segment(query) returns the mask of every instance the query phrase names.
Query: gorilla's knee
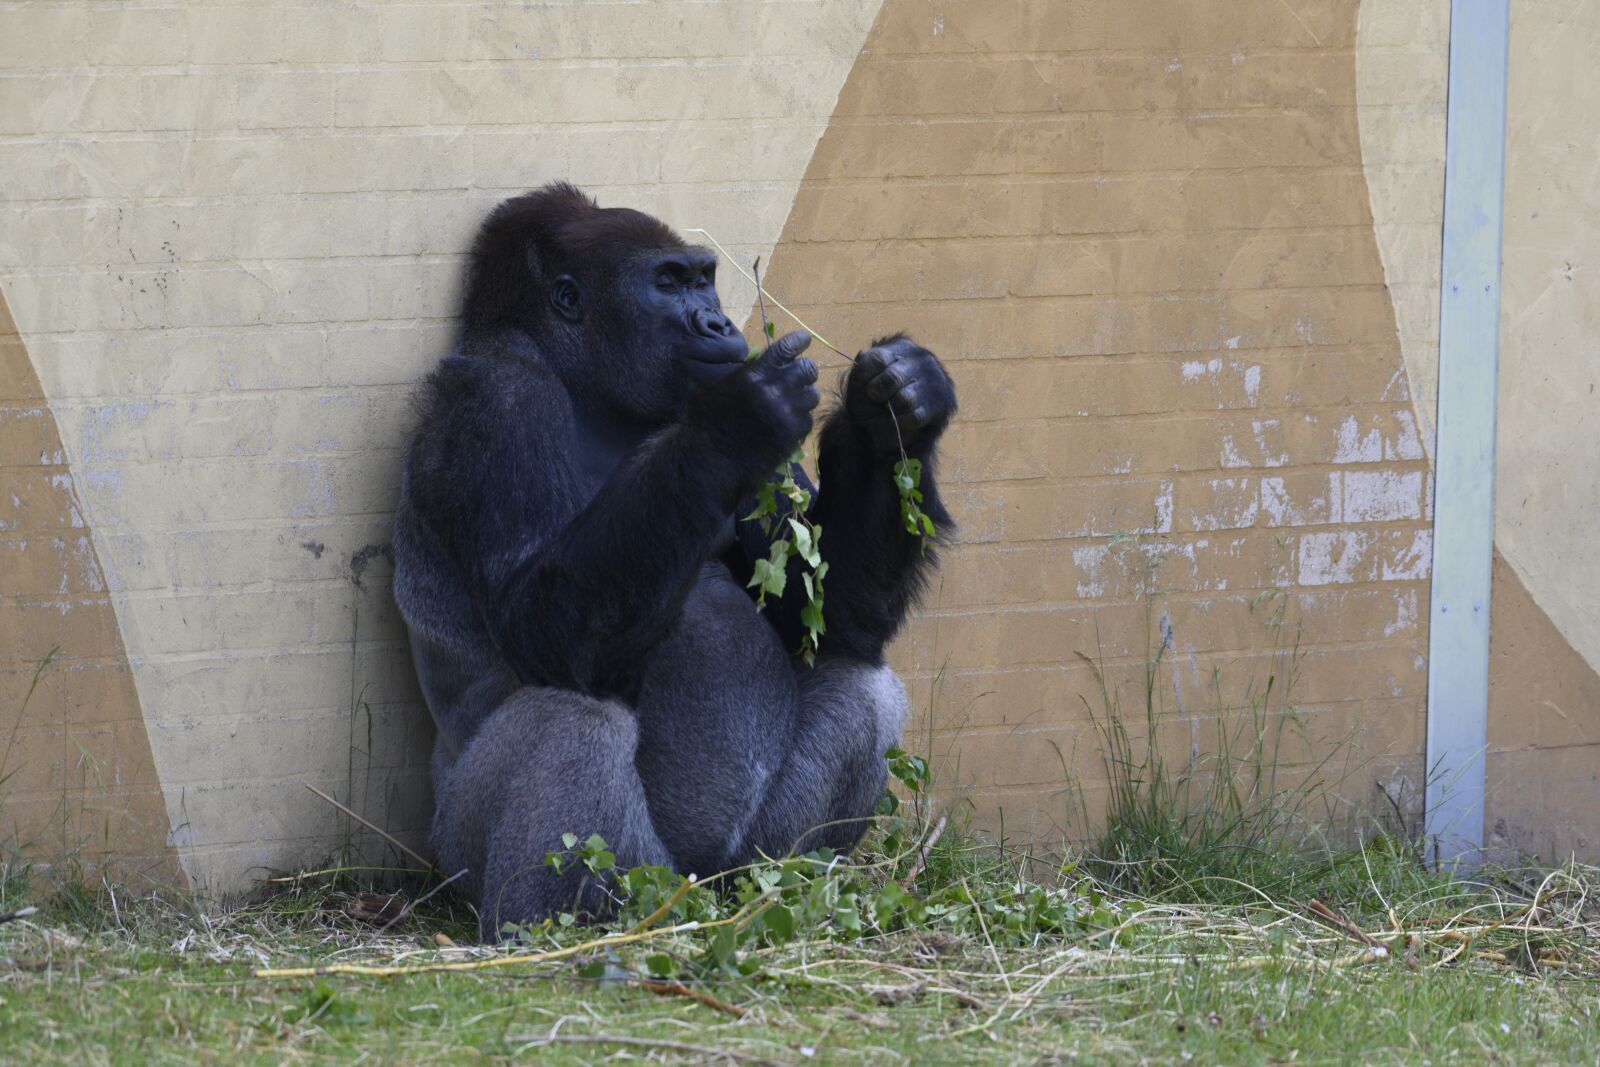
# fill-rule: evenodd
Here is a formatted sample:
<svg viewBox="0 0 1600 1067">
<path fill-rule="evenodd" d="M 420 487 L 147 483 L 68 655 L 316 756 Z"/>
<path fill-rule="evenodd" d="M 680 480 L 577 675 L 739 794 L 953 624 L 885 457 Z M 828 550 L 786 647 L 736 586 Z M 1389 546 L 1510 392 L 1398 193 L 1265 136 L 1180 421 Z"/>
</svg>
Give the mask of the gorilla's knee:
<svg viewBox="0 0 1600 1067">
<path fill-rule="evenodd" d="M 643 864 L 670 865 L 670 858 L 656 835 L 633 761 L 639 735 L 635 718 L 625 706 L 558 689 L 529 687 L 518 691 L 493 713 L 440 782 L 432 842 L 440 864 L 450 873 L 465 869 L 464 890 L 479 907 L 485 937 L 494 937 L 504 922 L 535 922 L 559 911 L 604 912 L 608 898 L 604 888 L 579 864 L 557 872 L 546 857 L 564 850 L 563 835 L 601 835 L 621 867 Z"/>
<path fill-rule="evenodd" d="M 820 662 L 803 683 L 803 699 L 814 719 L 871 742 L 873 758 L 879 756 L 899 741 L 909 710 L 909 700 L 901 680 L 890 667 L 834 660 Z"/>
</svg>

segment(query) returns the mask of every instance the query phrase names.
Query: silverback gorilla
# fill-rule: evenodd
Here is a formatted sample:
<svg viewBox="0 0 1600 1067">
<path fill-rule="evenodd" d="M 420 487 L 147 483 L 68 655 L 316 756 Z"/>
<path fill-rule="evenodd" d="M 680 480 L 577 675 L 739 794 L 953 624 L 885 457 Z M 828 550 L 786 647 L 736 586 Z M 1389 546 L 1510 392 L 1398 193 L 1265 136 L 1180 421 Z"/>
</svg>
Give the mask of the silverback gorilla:
<svg viewBox="0 0 1600 1067">
<path fill-rule="evenodd" d="M 643 212 L 600 206 L 571 185 L 554 184 L 500 204 L 480 229 L 471 255 L 459 343 L 422 386 L 395 527 L 395 593 L 410 636 L 419 680 L 438 730 L 432 766 L 436 803 L 431 839 L 441 868 L 454 873 L 479 910 L 483 936 L 563 910 L 606 911 L 606 886 L 569 880 L 543 862 L 566 832 L 603 835 L 621 865 L 654 864 L 703 875 L 768 854 L 856 844 L 885 787 L 884 750 L 897 739 L 906 711 L 906 694 L 882 655 L 923 585 L 932 559 L 903 527 L 891 468 L 902 447 L 924 464 L 924 512 L 949 529 L 932 477 L 935 444 L 955 409 L 954 389 L 935 355 L 898 335 L 859 354 L 821 431 L 812 519 L 825 529 L 821 547 L 830 567 L 821 648 L 813 668 L 799 661 L 801 589 L 759 611 L 745 585 L 770 538 L 748 515 L 755 490 L 808 435 L 819 396 L 804 332 L 781 337 L 756 361 L 715 294 L 715 258 Z"/>
</svg>

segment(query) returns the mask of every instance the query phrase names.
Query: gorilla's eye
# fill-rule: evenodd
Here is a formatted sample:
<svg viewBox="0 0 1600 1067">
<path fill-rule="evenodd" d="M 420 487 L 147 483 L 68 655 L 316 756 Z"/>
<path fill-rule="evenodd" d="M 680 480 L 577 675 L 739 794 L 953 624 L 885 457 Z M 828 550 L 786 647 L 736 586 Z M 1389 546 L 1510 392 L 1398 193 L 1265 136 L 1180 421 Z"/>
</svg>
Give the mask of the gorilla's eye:
<svg viewBox="0 0 1600 1067">
<path fill-rule="evenodd" d="M 662 271 L 657 275 L 655 283 L 658 288 L 664 291 L 669 291 L 676 287 L 677 281 L 671 273 L 666 271 Z"/>
</svg>

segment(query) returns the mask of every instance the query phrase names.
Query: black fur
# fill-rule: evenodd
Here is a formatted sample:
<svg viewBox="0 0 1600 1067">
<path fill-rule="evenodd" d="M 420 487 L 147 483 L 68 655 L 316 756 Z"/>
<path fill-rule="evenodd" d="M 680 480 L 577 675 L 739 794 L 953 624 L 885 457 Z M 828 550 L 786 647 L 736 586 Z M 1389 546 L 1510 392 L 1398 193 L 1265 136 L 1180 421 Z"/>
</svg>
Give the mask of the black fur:
<svg viewBox="0 0 1600 1067">
<path fill-rule="evenodd" d="M 809 431 L 818 395 L 803 333 L 783 337 L 754 363 L 715 296 L 713 258 L 641 212 L 600 208 L 575 188 L 561 183 L 503 203 L 485 223 L 474 246 L 458 345 L 423 385 L 396 523 L 395 593 L 410 631 L 418 675 L 436 724 L 434 851 L 479 907 L 484 935 L 564 909 L 605 910 L 604 888 L 559 875 L 542 862 L 566 833 L 603 835 L 623 866 L 648 862 L 706 874 L 766 853 L 855 844 L 884 786 L 883 750 L 897 738 L 905 713 L 904 692 L 882 655 L 920 590 L 933 556 L 902 529 L 890 471 L 900 446 L 924 463 L 925 511 L 948 527 L 933 478 L 934 446 L 956 405 L 953 389 L 936 357 L 899 334 L 860 354 L 820 435 L 819 481 L 811 518 L 824 526 L 827 631 L 814 669 L 798 662 L 800 585 L 760 614 L 744 584 L 769 539 L 746 515 L 754 489 Z"/>
</svg>

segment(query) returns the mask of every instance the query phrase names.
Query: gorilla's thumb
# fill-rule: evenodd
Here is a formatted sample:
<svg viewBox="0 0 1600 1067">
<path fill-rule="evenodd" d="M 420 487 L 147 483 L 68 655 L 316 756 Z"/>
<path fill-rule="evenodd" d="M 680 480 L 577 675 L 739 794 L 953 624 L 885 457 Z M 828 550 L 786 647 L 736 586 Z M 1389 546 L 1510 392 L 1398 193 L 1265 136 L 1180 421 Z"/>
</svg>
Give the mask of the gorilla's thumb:
<svg viewBox="0 0 1600 1067">
<path fill-rule="evenodd" d="M 764 354 L 762 362 L 778 367 L 794 361 L 809 347 L 812 339 L 808 331 L 798 330 L 787 334 L 773 342 Z"/>
</svg>

